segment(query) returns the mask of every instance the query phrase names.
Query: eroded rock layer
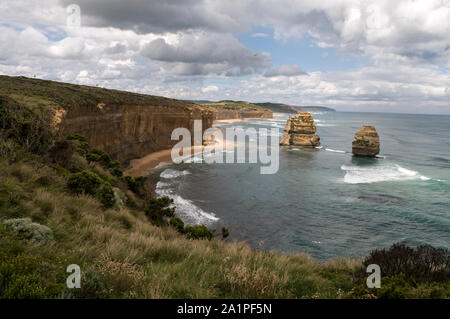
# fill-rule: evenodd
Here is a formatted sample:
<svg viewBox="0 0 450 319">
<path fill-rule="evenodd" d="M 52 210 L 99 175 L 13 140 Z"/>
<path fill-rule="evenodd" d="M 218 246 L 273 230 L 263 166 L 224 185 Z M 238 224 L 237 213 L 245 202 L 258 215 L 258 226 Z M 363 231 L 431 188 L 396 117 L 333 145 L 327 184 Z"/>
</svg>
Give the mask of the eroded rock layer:
<svg viewBox="0 0 450 319">
<path fill-rule="evenodd" d="M 355 135 L 355 139 L 352 144 L 352 151 L 355 156 L 368 157 L 374 157 L 380 153 L 380 147 L 379 136 L 374 126 L 363 126 Z"/>
<path fill-rule="evenodd" d="M 287 146 L 292 145 L 296 146 L 309 147 L 316 147 L 320 145 L 320 137 L 314 133 L 316 133 L 316 126 L 313 119 L 312 115 L 308 112 L 304 112 L 293 116 L 288 119 L 286 126 L 284 130 L 285 132 L 282 137 L 280 141 L 280 145 Z"/>
</svg>

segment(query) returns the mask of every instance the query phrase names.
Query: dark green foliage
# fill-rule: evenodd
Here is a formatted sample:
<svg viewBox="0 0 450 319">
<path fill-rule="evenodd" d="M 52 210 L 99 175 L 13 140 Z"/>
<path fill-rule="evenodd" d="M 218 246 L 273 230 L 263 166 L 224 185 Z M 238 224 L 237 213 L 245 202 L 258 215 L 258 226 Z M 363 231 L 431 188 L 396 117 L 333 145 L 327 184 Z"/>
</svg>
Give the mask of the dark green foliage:
<svg viewBox="0 0 450 319">
<path fill-rule="evenodd" d="M 87 141 L 86 137 L 83 136 L 79 134 L 72 134 L 68 135 L 66 139 L 69 140 L 73 141 L 77 141 L 85 143 L 87 143 Z"/>
<path fill-rule="evenodd" d="M 222 227 L 221 231 L 222 233 L 222 238 L 224 238 L 224 239 L 228 237 L 229 235 L 229 231 L 226 227 Z"/>
<path fill-rule="evenodd" d="M 84 193 L 94 195 L 99 187 L 102 183 L 101 178 L 97 174 L 87 171 L 82 171 L 78 173 L 70 174 L 70 175 L 67 181 L 67 185 L 70 190 L 74 193 L 79 194 Z"/>
<path fill-rule="evenodd" d="M 380 266 L 383 277 L 391 277 L 403 274 L 408 278 L 413 278 L 417 280 L 444 282 L 450 280 L 450 254 L 448 250 L 433 247 L 428 245 L 420 246 L 414 249 L 400 243 L 394 245 L 389 249 L 374 250 L 363 262 L 364 269 L 371 264 L 376 264 Z"/>
<path fill-rule="evenodd" d="M 67 167 L 68 164 L 74 153 L 74 148 L 70 142 L 66 140 L 64 141 L 57 141 L 54 145 L 49 151 L 49 156 L 51 160 L 55 163 L 59 164 L 60 166 Z"/>
<path fill-rule="evenodd" d="M 109 163 L 109 169 L 112 175 L 116 176 L 117 177 L 122 177 L 123 173 L 120 162 L 116 160 L 114 160 Z"/>
<path fill-rule="evenodd" d="M 129 176 L 125 176 L 122 178 L 127 184 L 129 189 L 135 193 L 139 193 L 140 189 L 144 187 L 147 177 L 142 176 L 134 177 Z"/>
<path fill-rule="evenodd" d="M 185 227 L 185 231 L 189 239 L 206 239 L 211 240 L 214 236 L 213 232 L 210 230 L 204 225 L 197 225 L 195 226 Z"/>
<path fill-rule="evenodd" d="M 9 232 L 4 228 L 0 226 L 0 299 L 4 298 L 9 299 L 31 299 L 54 298 L 61 294 L 65 287 L 64 282 L 65 275 L 64 270 L 61 264 L 51 264 L 46 259 L 41 256 L 35 256 L 28 251 L 24 243 L 10 236 Z"/>
<path fill-rule="evenodd" d="M 91 162 L 97 162 L 101 164 L 101 165 L 108 168 L 111 161 L 111 159 L 109 155 L 103 151 L 98 149 L 93 149 L 86 155 L 86 159 Z"/>
<path fill-rule="evenodd" d="M 2 142 L 1 155 L 17 155 L 16 158 L 24 158 L 22 152 L 38 154 L 43 154 L 47 151 L 52 139 L 51 130 L 48 119 L 50 116 L 49 111 L 42 108 L 36 108 L 32 109 L 24 106 L 5 96 L 0 96 L 0 141 Z"/>
<path fill-rule="evenodd" d="M 35 180 L 35 183 L 40 186 L 47 187 L 53 184 L 53 179 L 51 177 L 47 176 L 41 176 Z"/>
<path fill-rule="evenodd" d="M 388 249 L 374 250 L 363 262 L 363 267 L 355 272 L 355 286 L 349 296 L 359 298 L 383 298 L 394 299 L 417 298 L 446 298 L 450 297 L 450 255 L 448 250 L 425 245 L 414 248 L 409 247 L 401 243 L 397 243 Z M 369 264 L 376 264 L 380 266 L 381 272 L 381 288 L 377 289 L 368 289 L 366 285 L 367 276 L 366 269 Z"/>
<path fill-rule="evenodd" d="M 71 142 L 74 146 L 75 150 L 80 154 L 84 156 L 88 153 L 89 149 L 89 145 L 86 138 L 83 136 L 79 134 L 69 134 L 66 139 Z"/>
<path fill-rule="evenodd" d="M 145 213 L 148 218 L 153 224 L 158 226 L 162 226 L 167 224 L 164 218 L 167 217 L 173 217 L 174 215 L 175 208 L 167 207 L 173 203 L 173 199 L 165 196 L 160 198 L 153 198 L 149 200 Z"/>
<path fill-rule="evenodd" d="M 169 222 L 169 224 L 176 228 L 179 232 L 184 232 L 184 222 L 178 217 L 172 217 Z"/>
<path fill-rule="evenodd" d="M 111 208 L 113 207 L 115 203 L 115 199 L 114 192 L 112 188 L 109 184 L 104 184 L 102 188 L 99 190 L 98 195 L 100 200 L 104 207 L 105 208 Z"/>
<path fill-rule="evenodd" d="M 105 283 L 95 271 L 91 269 L 89 269 L 84 272 L 82 272 L 81 277 L 81 288 L 77 289 L 71 289 L 71 293 L 73 293 L 74 297 L 80 299 L 100 299 L 108 297 L 108 291 L 107 287 Z"/>
</svg>

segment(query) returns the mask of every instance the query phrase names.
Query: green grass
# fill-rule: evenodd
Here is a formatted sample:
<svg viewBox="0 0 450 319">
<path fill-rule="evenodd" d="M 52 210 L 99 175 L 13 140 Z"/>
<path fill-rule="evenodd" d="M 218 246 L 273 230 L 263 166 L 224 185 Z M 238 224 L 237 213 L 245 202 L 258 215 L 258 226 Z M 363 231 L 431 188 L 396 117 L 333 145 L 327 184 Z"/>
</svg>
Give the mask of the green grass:
<svg viewBox="0 0 450 319">
<path fill-rule="evenodd" d="M 250 103 L 251 102 L 225 100 L 226 101 L 222 101 L 211 103 L 202 103 L 201 105 L 208 108 L 228 109 L 229 110 L 239 110 L 248 109 L 264 110 L 264 108 L 258 105 Z"/>
<path fill-rule="evenodd" d="M 13 77 L 0 75 L 0 96 L 8 97 L 20 104 L 32 108 L 36 108 L 40 107 L 47 108 L 62 108 L 67 110 L 81 106 L 96 105 L 103 103 L 109 105 L 118 105 L 123 104 L 134 105 L 157 106 L 175 106 L 192 107 L 196 104 L 162 97 L 108 89 L 45 80 L 22 77 Z"/>
</svg>

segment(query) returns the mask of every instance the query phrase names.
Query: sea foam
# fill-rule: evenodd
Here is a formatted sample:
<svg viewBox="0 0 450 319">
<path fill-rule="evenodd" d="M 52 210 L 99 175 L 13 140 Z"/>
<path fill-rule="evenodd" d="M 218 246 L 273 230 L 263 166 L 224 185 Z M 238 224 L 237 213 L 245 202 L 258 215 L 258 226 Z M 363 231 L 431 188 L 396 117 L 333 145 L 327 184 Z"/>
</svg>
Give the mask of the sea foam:
<svg viewBox="0 0 450 319">
<path fill-rule="evenodd" d="M 425 181 L 431 179 L 427 177 L 420 175 L 419 172 L 408 169 L 395 164 L 393 165 L 384 165 L 372 167 L 348 166 L 345 165 L 341 166 L 341 170 L 345 171 L 344 182 L 346 183 L 353 184 L 372 183 L 390 181 L 405 181 L 409 180 L 420 179 Z"/>
<path fill-rule="evenodd" d="M 177 182 L 175 178 L 189 174 L 191 174 L 187 171 L 179 171 L 171 169 L 167 169 L 159 176 L 169 181 L 160 181 L 157 183 L 155 191 L 158 197 L 167 196 L 173 199 L 174 201 L 171 207 L 176 207 L 175 213 L 188 225 L 193 225 L 202 224 L 209 225 L 219 220 L 213 213 L 206 212 L 196 205 L 190 200 L 184 198 L 176 192 L 176 186 Z"/>
<path fill-rule="evenodd" d="M 165 169 L 160 175 L 161 178 L 168 179 L 178 178 L 179 177 L 190 174 L 189 172 L 185 170 L 183 171 L 179 171 L 171 169 Z"/>
</svg>

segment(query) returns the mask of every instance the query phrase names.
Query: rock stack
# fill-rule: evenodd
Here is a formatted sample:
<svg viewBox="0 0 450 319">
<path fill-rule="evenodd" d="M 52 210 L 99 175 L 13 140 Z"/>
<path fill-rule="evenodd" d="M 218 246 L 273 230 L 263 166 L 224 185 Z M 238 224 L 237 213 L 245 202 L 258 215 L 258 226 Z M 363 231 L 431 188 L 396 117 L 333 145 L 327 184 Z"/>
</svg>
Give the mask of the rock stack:
<svg viewBox="0 0 450 319">
<path fill-rule="evenodd" d="M 304 112 L 293 116 L 288 119 L 286 126 L 284 130 L 285 132 L 282 137 L 280 141 L 280 145 L 285 146 L 293 145 L 294 146 L 313 147 L 320 146 L 320 137 L 314 133 L 316 133 L 316 125 L 314 124 L 314 120 L 312 116 L 309 112 Z"/>
<path fill-rule="evenodd" d="M 379 154 L 380 150 L 379 136 L 374 126 L 363 126 L 355 135 L 355 140 L 352 144 L 352 151 L 355 156 L 366 157 L 375 157 Z"/>
</svg>

